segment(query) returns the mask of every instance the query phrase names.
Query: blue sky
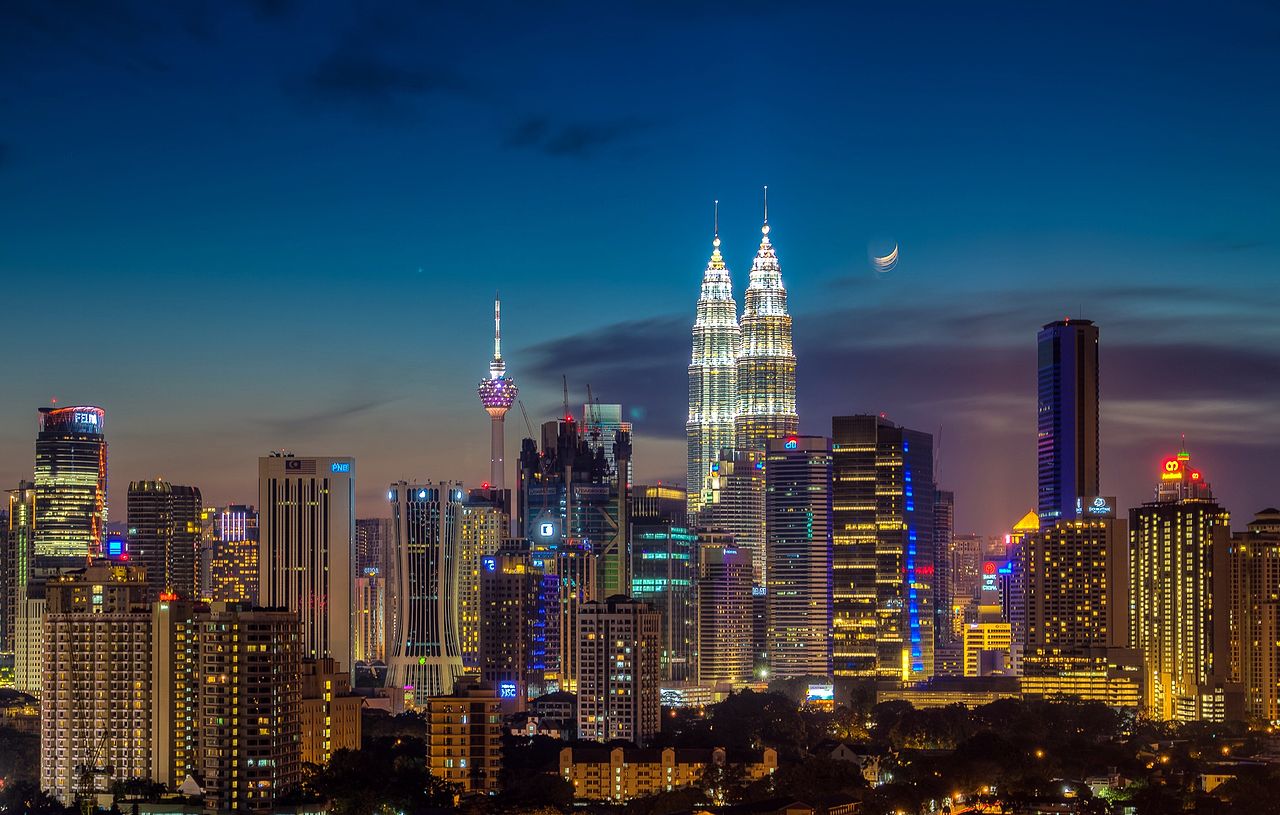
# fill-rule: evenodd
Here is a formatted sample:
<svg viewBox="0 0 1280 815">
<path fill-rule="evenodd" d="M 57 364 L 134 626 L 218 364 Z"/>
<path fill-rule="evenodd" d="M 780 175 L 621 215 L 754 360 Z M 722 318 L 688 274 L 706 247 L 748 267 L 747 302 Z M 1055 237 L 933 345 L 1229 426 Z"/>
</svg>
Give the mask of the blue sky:
<svg viewBox="0 0 1280 815">
<path fill-rule="evenodd" d="M 697 285 L 709 251 L 711 199 L 720 198 L 723 245 L 740 296 L 759 234 L 760 185 L 770 185 L 770 220 L 795 316 L 802 429 L 825 433 L 832 413 L 877 411 L 942 436 L 942 475 L 956 491 L 960 527 L 997 533 L 1034 502 L 1034 336 L 1039 324 L 1068 314 L 1098 320 L 1103 335 L 1103 487 L 1127 506 L 1148 496 L 1155 466 L 1186 431 L 1191 452 L 1239 520 L 1280 498 L 1274 463 L 1280 440 L 1280 328 L 1278 324 L 1280 11 L 1268 3 L 1186 4 L 698 4 L 491 4 L 240 2 L 46 4 L 19 0 L 0 9 L 0 278 L 4 279 L 6 374 L 0 397 L 0 476 L 7 484 L 30 474 L 36 408 L 52 397 L 107 407 L 113 504 L 120 519 L 128 479 L 160 476 L 201 486 L 213 502 L 253 500 L 257 456 L 273 447 L 358 457 L 362 512 L 379 513 L 386 481 L 405 477 L 480 480 L 487 474 L 487 421 L 473 394 L 488 358 L 491 296 L 503 293 L 507 359 L 535 422 L 556 412 L 563 373 L 578 404 L 588 383 L 602 400 L 626 403 L 637 421 L 637 476 L 676 479 L 683 473 L 684 368 Z M 903 260 L 889 276 L 873 277 L 867 251 L 898 241 Z M 513 451 L 524 423 L 514 414 L 507 433 Z"/>
</svg>

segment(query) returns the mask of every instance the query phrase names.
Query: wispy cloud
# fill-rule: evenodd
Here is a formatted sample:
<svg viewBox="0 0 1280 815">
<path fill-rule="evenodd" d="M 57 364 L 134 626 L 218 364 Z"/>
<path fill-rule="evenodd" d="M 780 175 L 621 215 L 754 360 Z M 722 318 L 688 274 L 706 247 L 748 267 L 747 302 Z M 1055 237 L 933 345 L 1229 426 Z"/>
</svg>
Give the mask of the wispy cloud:
<svg viewBox="0 0 1280 815">
<path fill-rule="evenodd" d="M 627 118 L 592 123 L 580 122 L 558 122 L 547 116 L 527 116 L 509 128 L 504 143 L 508 148 L 536 150 L 549 156 L 581 158 L 593 156 L 655 126 L 654 121 L 637 118 Z"/>
</svg>

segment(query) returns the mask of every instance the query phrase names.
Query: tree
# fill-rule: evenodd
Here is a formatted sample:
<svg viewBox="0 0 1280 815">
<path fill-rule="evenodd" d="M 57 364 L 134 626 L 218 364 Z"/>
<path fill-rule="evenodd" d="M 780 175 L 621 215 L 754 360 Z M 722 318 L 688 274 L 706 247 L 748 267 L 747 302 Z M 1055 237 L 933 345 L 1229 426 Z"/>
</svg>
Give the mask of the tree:
<svg viewBox="0 0 1280 815">
<path fill-rule="evenodd" d="M 6 784 L 0 792 L 0 813 L 21 813 L 25 815 L 69 815 L 76 812 L 75 808 L 65 807 L 54 798 L 41 791 L 37 783 L 24 780 Z"/>
</svg>

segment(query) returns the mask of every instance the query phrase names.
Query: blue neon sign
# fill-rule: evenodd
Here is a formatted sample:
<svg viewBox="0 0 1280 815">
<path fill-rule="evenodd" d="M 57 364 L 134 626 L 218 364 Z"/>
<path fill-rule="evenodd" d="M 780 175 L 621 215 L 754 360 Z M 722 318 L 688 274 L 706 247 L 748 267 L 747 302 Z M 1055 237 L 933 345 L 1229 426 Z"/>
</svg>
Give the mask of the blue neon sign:
<svg viewBox="0 0 1280 815">
<path fill-rule="evenodd" d="M 331 472 L 336 473 L 349 473 L 351 470 L 351 462 L 331 462 Z"/>
</svg>

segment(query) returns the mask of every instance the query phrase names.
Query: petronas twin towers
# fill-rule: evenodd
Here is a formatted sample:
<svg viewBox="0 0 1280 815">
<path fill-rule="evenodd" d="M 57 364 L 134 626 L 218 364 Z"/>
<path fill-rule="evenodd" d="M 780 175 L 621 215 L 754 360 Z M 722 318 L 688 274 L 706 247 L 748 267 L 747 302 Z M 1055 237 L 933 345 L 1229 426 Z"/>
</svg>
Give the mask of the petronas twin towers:
<svg viewBox="0 0 1280 815">
<path fill-rule="evenodd" d="M 766 191 L 761 243 L 752 265 L 741 320 L 737 317 L 731 278 L 720 251 L 717 220 L 712 255 L 705 270 L 692 333 L 692 359 L 689 367 L 688 462 L 688 502 L 691 513 L 702 509 L 709 481 L 724 448 L 755 452 L 769 440 L 798 432 L 795 381 L 796 362 L 792 344 L 792 324 L 778 260 L 770 240 Z"/>
</svg>

